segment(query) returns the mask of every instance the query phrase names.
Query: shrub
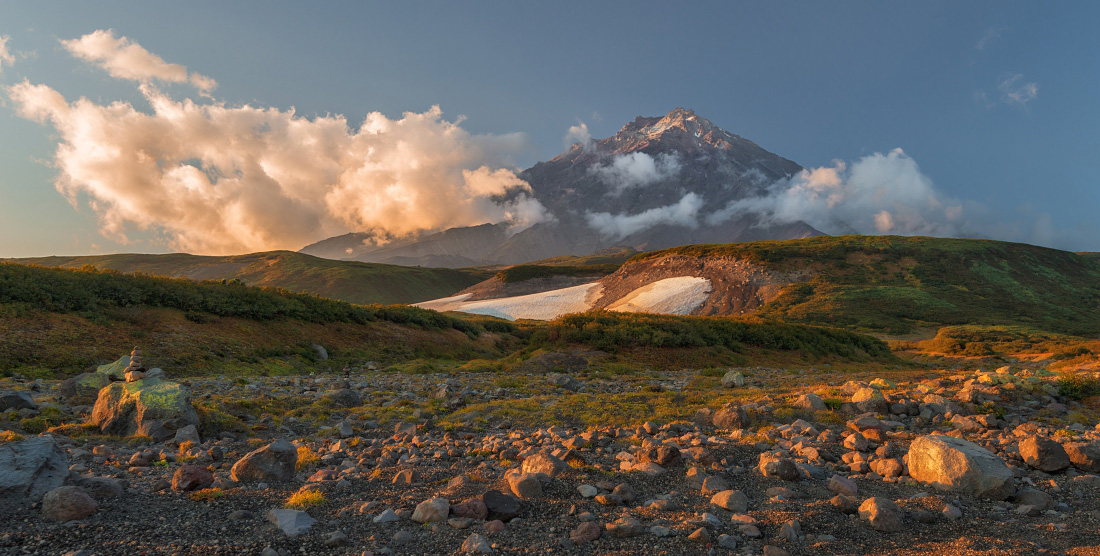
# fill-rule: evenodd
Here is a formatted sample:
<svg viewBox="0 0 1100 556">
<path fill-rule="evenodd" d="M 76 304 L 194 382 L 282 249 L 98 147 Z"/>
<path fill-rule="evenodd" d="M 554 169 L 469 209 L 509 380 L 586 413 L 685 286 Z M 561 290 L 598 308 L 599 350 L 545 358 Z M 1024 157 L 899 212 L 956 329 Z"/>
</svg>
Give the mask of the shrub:
<svg viewBox="0 0 1100 556">
<path fill-rule="evenodd" d="M 287 508 L 301 509 L 304 510 L 321 504 L 325 501 L 324 494 L 318 491 L 299 491 L 290 496 L 285 504 Z"/>
<path fill-rule="evenodd" d="M 1064 375 L 1057 380 L 1057 385 L 1059 394 L 1073 400 L 1079 400 L 1093 396 L 1100 395 L 1100 381 L 1096 377 L 1083 374 L 1075 374 L 1071 375 Z"/>
<path fill-rule="evenodd" d="M 46 418 L 42 416 L 37 417 L 21 419 L 19 423 L 20 428 L 29 433 L 34 434 L 39 434 L 44 432 L 48 429 L 49 424 Z"/>
<path fill-rule="evenodd" d="M 12 442 L 16 442 L 24 440 L 23 436 L 10 430 L 0 431 L 0 443 Z"/>
<path fill-rule="evenodd" d="M 319 456 L 307 445 L 302 445 L 297 448 L 297 459 L 296 468 L 298 471 L 305 469 L 319 461 Z"/>
<path fill-rule="evenodd" d="M 227 495 L 227 494 L 224 490 L 217 488 L 205 488 L 189 493 L 188 498 L 195 501 L 209 502 Z"/>
</svg>

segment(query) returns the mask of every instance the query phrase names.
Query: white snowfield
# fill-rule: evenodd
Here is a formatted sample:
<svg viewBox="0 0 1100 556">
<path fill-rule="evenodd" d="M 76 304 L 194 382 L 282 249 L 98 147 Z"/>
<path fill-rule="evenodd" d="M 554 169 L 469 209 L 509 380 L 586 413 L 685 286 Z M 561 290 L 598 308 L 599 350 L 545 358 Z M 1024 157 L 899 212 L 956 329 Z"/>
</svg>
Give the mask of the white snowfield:
<svg viewBox="0 0 1100 556">
<path fill-rule="evenodd" d="M 654 282 L 633 291 L 609 306 L 608 311 L 649 313 L 676 315 L 687 315 L 700 306 L 707 298 L 711 290 L 711 283 L 707 278 L 685 276 L 665 279 Z"/>
<path fill-rule="evenodd" d="M 565 314 L 583 312 L 591 309 L 602 290 L 602 286 L 597 282 L 529 295 L 473 301 L 465 301 L 471 294 L 466 294 L 417 303 L 417 307 L 439 311 L 455 311 L 493 316 L 510 320 L 524 319 L 539 320 L 551 320 Z M 607 310 L 623 312 L 639 312 L 678 315 L 688 314 L 703 303 L 711 290 L 710 280 L 698 277 L 677 277 L 658 281 L 636 289 L 611 305 Z"/>
</svg>

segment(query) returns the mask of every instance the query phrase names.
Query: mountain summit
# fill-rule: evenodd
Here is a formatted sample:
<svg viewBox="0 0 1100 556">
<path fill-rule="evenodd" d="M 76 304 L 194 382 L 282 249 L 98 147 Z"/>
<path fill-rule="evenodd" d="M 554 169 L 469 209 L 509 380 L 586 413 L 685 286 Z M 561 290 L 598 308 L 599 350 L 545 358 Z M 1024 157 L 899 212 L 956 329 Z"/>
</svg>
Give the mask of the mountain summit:
<svg viewBox="0 0 1100 556">
<path fill-rule="evenodd" d="M 688 109 L 676 108 L 662 117 L 636 117 L 612 137 L 573 144 L 566 152 L 521 172 L 518 176 L 530 184 L 533 195 L 555 218 L 509 236 L 506 224 L 456 228 L 379 245 L 366 234 L 349 234 L 310 245 L 301 251 L 322 257 L 355 259 L 360 261 L 443 266 L 465 266 L 477 264 L 513 264 L 562 255 L 582 255 L 613 246 L 628 246 L 642 251 L 696 243 L 723 243 L 771 239 L 789 239 L 822 235 L 806 223 L 766 224 L 755 214 L 738 214 L 719 219 L 713 216 L 734 201 L 761 194 L 766 188 L 803 170 L 798 164 L 766 150 L 751 141 L 724 130 Z"/>
</svg>

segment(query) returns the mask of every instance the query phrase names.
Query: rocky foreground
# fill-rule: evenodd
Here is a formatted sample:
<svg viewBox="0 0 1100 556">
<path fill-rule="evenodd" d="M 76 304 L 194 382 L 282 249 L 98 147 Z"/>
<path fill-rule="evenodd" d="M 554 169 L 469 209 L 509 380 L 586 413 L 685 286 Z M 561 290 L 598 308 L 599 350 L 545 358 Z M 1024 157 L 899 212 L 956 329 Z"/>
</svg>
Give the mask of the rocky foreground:
<svg viewBox="0 0 1100 556">
<path fill-rule="evenodd" d="M 64 386 L 42 381 L 10 381 L 0 393 L 0 467 L 0 554 L 438 554 L 465 553 L 638 554 L 1100 554 L 1100 436 L 1091 409 L 1062 397 L 1050 376 L 1007 368 L 896 384 L 881 379 L 810 390 L 774 394 L 731 371 L 719 388 L 751 391 L 740 402 L 699 408 L 689 420 L 632 426 L 524 427 L 499 421 L 479 427 L 441 426 L 428 417 L 386 425 L 356 417 L 352 409 L 387 384 L 398 390 L 408 379 L 396 374 L 288 379 L 250 379 L 243 391 L 271 397 L 309 394 L 338 409 L 322 427 L 274 415 L 242 416 L 248 431 L 220 431 L 203 438 L 190 400 L 226 386 L 218 381 L 192 380 L 190 389 L 129 364 L 124 373 L 94 387 L 95 407 L 81 406 L 77 384 L 102 380 L 85 376 Z M 71 426 L 36 435 L 20 427 L 48 410 L 87 415 L 81 436 Z M 442 393 L 476 394 L 485 378 L 472 374 L 417 376 Z M 573 390 L 600 389 L 595 380 L 551 378 Z"/>
</svg>

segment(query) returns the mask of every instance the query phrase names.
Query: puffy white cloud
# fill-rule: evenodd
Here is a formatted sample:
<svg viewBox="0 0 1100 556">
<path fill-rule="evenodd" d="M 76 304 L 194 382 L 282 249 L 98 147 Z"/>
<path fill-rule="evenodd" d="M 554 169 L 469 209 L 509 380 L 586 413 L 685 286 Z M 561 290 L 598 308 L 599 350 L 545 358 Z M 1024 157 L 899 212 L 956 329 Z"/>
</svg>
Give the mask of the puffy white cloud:
<svg viewBox="0 0 1100 556">
<path fill-rule="evenodd" d="M 764 216 L 763 223 L 804 221 L 828 234 L 862 233 L 951 236 L 960 234 L 964 218 L 962 205 L 956 201 L 945 198 L 935 189 L 930 179 L 921 172 L 916 162 L 899 148 L 886 154 L 878 153 L 860 159 L 849 168 L 843 161 L 835 161 L 833 166 L 806 170 L 787 180 L 782 180 L 768 187 L 767 194 L 732 202 L 723 209 L 706 216 L 706 221 L 711 224 L 723 222 L 739 214 L 756 213 Z"/>
<path fill-rule="evenodd" d="M 1001 93 L 1001 97 L 1004 103 L 1021 106 L 1025 106 L 1029 102 L 1036 99 L 1038 95 L 1038 83 L 1023 81 L 1023 74 L 1013 74 L 1002 80 L 998 85 L 998 89 Z"/>
<path fill-rule="evenodd" d="M 676 203 L 672 205 L 650 209 L 638 214 L 613 214 L 606 212 L 590 212 L 585 215 L 588 225 L 605 236 L 614 239 L 619 239 L 655 226 L 664 224 L 671 225 L 678 225 L 694 228 L 698 227 L 699 223 L 698 214 L 704 203 L 704 199 L 696 193 L 688 193 Z"/>
<path fill-rule="evenodd" d="M 594 167 L 590 171 L 598 175 L 609 187 L 609 194 L 617 195 L 630 188 L 641 187 L 667 179 L 675 177 L 681 170 L 680 160 L 674 155 L 666 153 L 659 154 L 656 158 L 644 152 L 633 152 L 624 154 L 618 154 L 613 157 L 610 163 Z"/>
<path fill-rule="evenodd" d="M 0 35 L 0 73 L 2 73 L 3 67 L 6 63 L 9 67 L 14 64 L 14 56 L 8 48 L 7 44 L 10 39 L 10 36 L 4 36 Z"/>
<path fill-rule="evenodd" d="M 290 110 L 173 99 L 146 82 L 139 87 L 152 109 L 148 114 L 123 101 L 100 105 L 83 97 L 71 103 L 49 86 L 24 82 L 6 89 L 20 116 L 54 126 L 61 138 L 53 160 L 59 172 L 54 185 L 75 204 L 86 201 L 100 218 L 102 233 L 123 242 L 134 228 L 164 236 L 171 247 L 187 251 L 220 254 L 276 249 L 297 249 L 310 242 L 351 231 L 376 231 L 381 235 L 398 236 L 422 230 L 505 221 L 525 226 L 547 217 L 542 206 L 528 195 L 529 186 L 504 166 L 512 155 L 528 148 L 524 135 L 473 135 L 443 117 L 439 107 L 393 119 L 373 112 L 354 130 L 342 116 L 303 118 Z M 154 64 L 154 71 L 171 72 Z"/>
<path fill-rule="evenodd" d="M 146 83 L 155 80 L 174 83 L 189 83 L 204 95 L 208 95 L 217 85 L 213 79 L 196 73 L 189 73 L 185 66 L 166 62 L 161 58 L 126 37 L 116 37 L 112 29 L 96 31 L 76 39 L 61 41 L 65 48 L 75 56 L 95 64 L 104 69 L 113 77 L 132 80 Z"/>
</svg>

